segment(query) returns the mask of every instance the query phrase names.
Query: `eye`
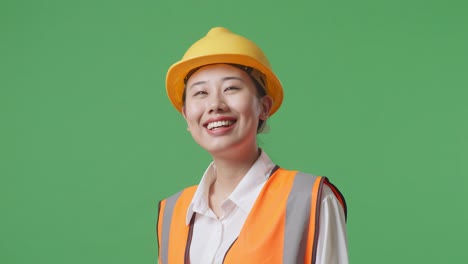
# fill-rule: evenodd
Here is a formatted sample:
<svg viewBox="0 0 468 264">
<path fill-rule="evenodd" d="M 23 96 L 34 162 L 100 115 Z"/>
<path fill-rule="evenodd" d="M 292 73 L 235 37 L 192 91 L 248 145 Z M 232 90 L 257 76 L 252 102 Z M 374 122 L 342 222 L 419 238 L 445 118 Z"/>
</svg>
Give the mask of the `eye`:
<svg viewBox="0 0 468 264">
<path fill-rule="evenodd" d="M 224 89 L 225 92 L 232 91 L 240 90 L 240 88 L 234 86 L 230 86 Z"/>
<path fill-rule="evenodd" d="M 198 91 L 194 93 L 193 96 L 198 96 L 205 95 L 208 93 L 204 91 Z"/>
</svg>

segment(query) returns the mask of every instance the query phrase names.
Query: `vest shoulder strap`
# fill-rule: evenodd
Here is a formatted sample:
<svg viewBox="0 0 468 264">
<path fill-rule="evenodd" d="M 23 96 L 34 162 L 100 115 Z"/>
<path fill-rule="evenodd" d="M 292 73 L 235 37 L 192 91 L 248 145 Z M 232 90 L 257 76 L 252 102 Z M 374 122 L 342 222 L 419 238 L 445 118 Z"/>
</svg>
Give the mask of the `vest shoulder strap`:
<svg viewBox="0 0 468 264">
<path fill-rule="evenodd" d="M 170 243 L 170 239 L 189 238 L 189 225 L 186 224 L 186 215 L 188 207 L 198 186 L 195 185 L 185 189 L 177 193 L 166 199 L 159 202 L 157 226 L 157 231 L 159 255 L 158 262 L 166 264 L 171 263 L 184 263 L 184 258 L 187 251 L 185 247 L 179 245 L 187 245 L 186 241 L 177 241 L 178 246 L 170 246 L 175 243 Z"/>
</svg>

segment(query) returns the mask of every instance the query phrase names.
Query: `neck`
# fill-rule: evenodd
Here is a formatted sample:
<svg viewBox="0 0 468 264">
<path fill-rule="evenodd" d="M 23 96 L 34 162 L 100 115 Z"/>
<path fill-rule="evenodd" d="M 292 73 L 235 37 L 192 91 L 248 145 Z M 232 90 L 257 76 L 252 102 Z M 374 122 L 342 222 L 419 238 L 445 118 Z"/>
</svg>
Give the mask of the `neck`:
<svg viewBox="0 0 468 264">
<path fill-rule="evenodd" d="M 213 156 L 213 158 L 216 170 L 216 179 L 212 186 L 212 191 L 218 193 L 223 194 L 226 198 L 231 193 L 242 179 L 258 158 L 260 154 L 260 150 L 255 146 L 255 148 L 247 152 L 239 153 L 234 157 L 217 157 Z"/>
</svg>

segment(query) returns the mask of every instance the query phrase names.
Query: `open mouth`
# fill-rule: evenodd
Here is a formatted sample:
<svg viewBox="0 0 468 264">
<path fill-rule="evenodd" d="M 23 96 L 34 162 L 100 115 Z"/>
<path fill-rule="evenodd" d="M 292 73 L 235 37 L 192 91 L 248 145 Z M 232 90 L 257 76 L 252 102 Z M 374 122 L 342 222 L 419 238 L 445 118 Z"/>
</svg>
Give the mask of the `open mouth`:
<svg viewBox="0 0 468 264">
<path fill-rule="evenodd" d="M 207 123 L 207 126 L 206 124 L 207 129 L 211 130 L 222 127 L 228 127 L 232 125 L 237 121 L 235 120 L 219 120 L 221 121 L 216 121 Z"/>
</svg>

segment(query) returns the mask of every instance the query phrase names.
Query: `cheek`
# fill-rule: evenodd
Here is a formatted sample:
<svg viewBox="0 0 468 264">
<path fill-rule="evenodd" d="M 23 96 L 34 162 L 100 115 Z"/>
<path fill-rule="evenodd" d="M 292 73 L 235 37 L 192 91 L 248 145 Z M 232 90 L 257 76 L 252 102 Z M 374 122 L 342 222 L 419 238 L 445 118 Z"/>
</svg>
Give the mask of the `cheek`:
<svg viewBox="0 0 468 264">
<path fill-rule="evenodd" d="M 187 123 L 191 123 L 196 122 L 201 118 L 203 111 L 202 107 L 199 105 L 193 103 L 189 103 L 185 105 L 185 118 L 187 122 Z"/>
<path fill-rule="evenodd" d="M 239 112 L 243 113 L 246 115 L 250 116 L 254 119 L 258 119 L 259 116 L 261 112 L 261 108 L 259 100 L 256 98 L 246 98 L 245 100 L 241 100 L 237 101 L 236 105 L 238 110 L 239 108 Z"/>
</svg>

